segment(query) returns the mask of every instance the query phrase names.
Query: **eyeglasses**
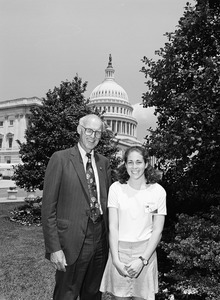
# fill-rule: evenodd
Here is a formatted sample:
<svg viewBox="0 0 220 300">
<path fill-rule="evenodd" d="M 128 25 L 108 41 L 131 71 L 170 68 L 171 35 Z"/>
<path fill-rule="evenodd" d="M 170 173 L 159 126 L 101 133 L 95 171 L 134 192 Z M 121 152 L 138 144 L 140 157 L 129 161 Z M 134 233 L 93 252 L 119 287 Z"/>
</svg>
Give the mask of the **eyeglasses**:
<svg viewBox="0 0 220 300">
<path fill-rule="evenodd" d="M 84 129 L 85 130 L 85 134 L 88 136 L 91 136 L 94 132 L 94 136 L 97 138 L 101 138 L 102 132 L 100 131 L 94 131 L 93 129 L 89 128 L 87 128 L 81 125 Z"/>
</svg>

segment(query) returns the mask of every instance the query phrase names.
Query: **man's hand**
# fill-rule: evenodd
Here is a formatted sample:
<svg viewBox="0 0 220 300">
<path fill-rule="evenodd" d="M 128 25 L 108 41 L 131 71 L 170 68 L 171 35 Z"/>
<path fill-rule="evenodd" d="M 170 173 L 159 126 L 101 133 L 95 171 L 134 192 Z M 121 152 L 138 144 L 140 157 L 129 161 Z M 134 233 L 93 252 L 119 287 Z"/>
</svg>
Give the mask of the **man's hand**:
<svg viewBox="0 0 220 300">
<path fill-rule="evenodd" d="M 56 268 L 57 270 L 65 272 L 66 270 L 65 266 L 67 266 L 66 261 L 66 260 L 65 256 L 62 250 L 60 250 L 50 254 L 50 259 L 51 263 L 55 266 L 55 270 Z"/>
</svg>

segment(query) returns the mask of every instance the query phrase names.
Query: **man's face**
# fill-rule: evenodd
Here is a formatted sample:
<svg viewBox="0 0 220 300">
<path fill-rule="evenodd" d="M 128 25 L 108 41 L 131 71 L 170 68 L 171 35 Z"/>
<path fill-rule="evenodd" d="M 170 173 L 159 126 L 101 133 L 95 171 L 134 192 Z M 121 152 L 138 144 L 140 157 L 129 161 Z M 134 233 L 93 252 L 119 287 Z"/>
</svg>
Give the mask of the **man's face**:
<svg viewBox="0 0 220 300">
<path fill-rule="evenodd" d="M 89 118 L 83 125 L 79 125 L 78 130 L 80 137 L 79 142 L 82 148 L 87 152 L 91 152 L 97 145 L 98 144 L 101 137 L 99 133 L 102 131 L 102 125 L 101 120 L 100 120 L 97 118 Z M 92 135 L 91 133 L 92 131 Z M 98 138 L 97 136 L 98 134 Z"/>
</svg>

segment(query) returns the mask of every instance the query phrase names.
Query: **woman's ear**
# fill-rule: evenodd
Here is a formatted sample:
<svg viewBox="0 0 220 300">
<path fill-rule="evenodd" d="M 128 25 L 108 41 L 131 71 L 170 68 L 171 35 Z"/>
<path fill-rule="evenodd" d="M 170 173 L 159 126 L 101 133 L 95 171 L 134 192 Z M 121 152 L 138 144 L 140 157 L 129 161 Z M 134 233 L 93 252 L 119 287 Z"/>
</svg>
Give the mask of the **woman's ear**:
<svg viewBox="0 0 220 300">
<path fill-rule="evenodd" d="M 148 166 L 148 161 L 145 165 L 145 170 Z"/>
</svg>

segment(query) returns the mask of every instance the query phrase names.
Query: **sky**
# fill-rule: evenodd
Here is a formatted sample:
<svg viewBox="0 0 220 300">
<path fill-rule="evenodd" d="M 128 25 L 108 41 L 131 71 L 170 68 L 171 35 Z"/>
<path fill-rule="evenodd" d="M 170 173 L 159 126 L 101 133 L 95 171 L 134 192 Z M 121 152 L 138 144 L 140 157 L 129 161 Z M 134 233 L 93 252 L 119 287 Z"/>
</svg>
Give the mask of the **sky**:
<svg viewBox="0 0 220 300">
<path fill-rule="evenodd" d="M 85 95 L 87 99 L 94 88 L 104 80 L 105 70 L 108 64 L 109 54 L 112 54 L 112 64 L 115 71 L 115 81 L 124 88 L 128 95 L 129 101 L 134 106 L 134 115 L 139 123 L 138 130 L 138 137 L 140 141 L 146 134 L 146 128 L 155 127 L 156 121 L 152 108 L 143 109 L 141 105 L 142 95 L 146 90 L 144 74 L 139 71 L 144 65 L 141 59 L 145 56 L 156 60 L 155 51 L 164 46 L 167 40 L 164 34 L 175 30 L 179 20 L 183 15 L 187 0 L 0 0 L 0 38 L 1 42 L 0 53 L 0 101 L 8 100 L 25 97 L 45 97 L 48 90 L 60 85 L 61 81 L 71 81 L 76 74 L 88 83 Z M 194 4 L 193 0 L 188 2 Z"/>
</svg>

